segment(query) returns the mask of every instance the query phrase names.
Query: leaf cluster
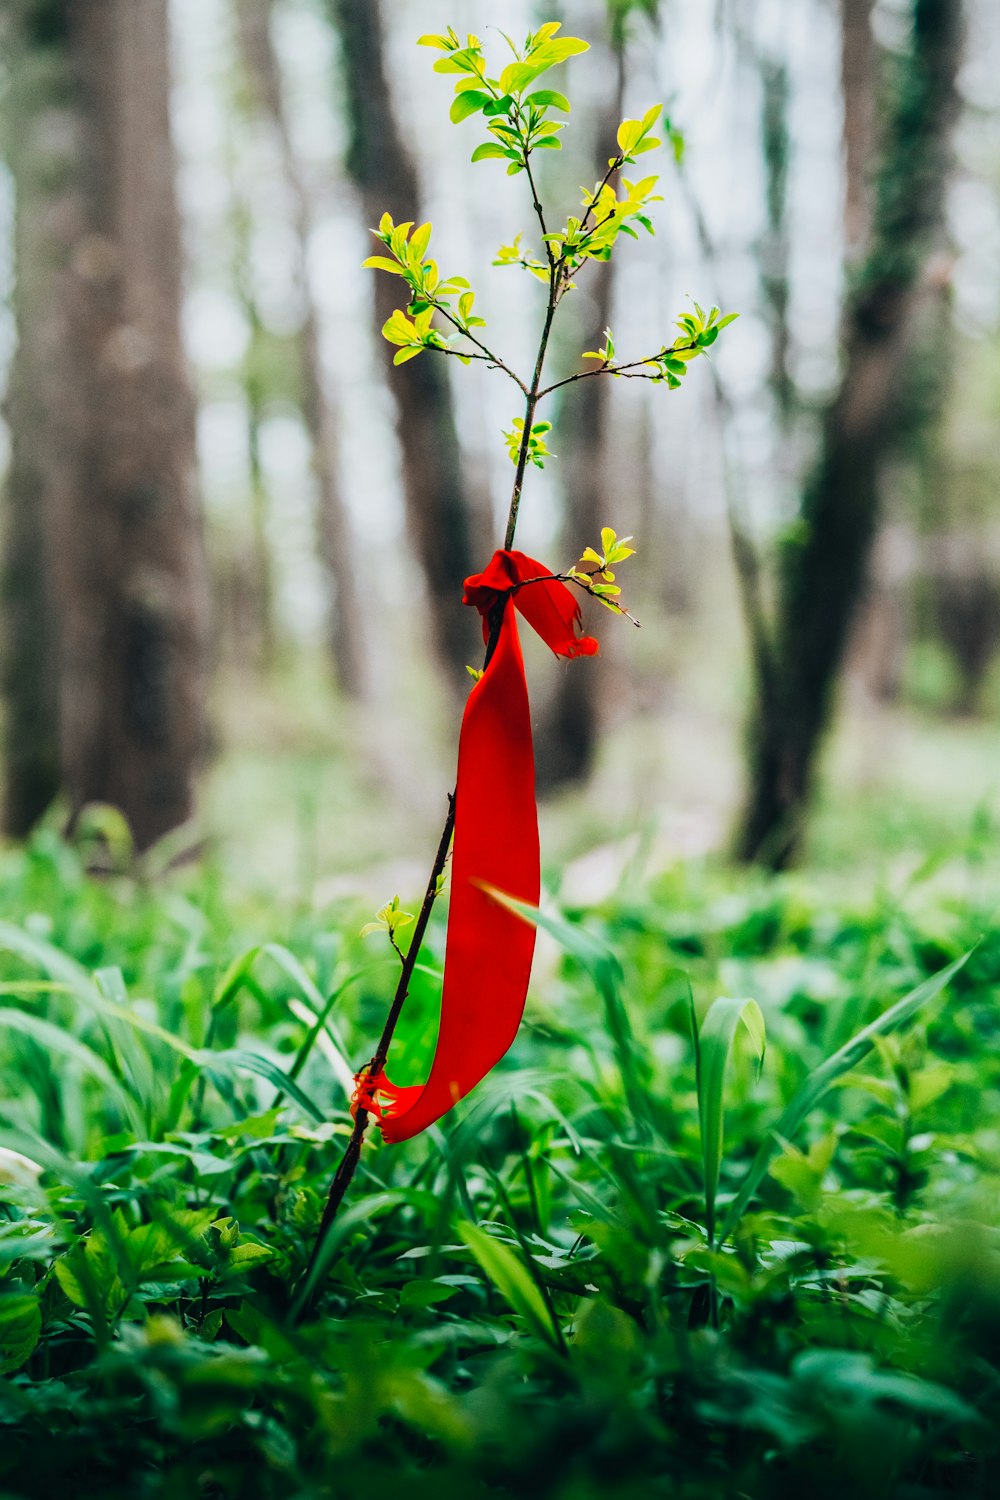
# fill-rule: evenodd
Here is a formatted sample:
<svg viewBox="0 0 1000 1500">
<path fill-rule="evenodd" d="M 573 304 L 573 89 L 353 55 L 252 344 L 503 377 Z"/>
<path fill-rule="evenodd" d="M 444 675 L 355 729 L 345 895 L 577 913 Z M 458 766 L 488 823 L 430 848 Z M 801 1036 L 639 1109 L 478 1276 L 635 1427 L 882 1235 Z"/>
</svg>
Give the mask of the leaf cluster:
<svg viewBox="0 0 1000 1500">
<path fill-rule="evenodd" d="M 527 460 L 539 469 L 543 469 L 546 458 L 555 456 L 547 446 L 546 435 L 552 428 L 552 423 L 547 421 L 532 422 L 526 446 Z M 509 457 L 514 465 L 518 464 L 524 438 L 525 423 L 523 418 L 514 418 L 511 427 L 503 433 Z"/>
<path fill-rule="evenodd" d="M 444 311 L 459 333 L 469 335 L 473 328 L 485 326 L 485 321 L 473 313 L 475 295 L 466 279 L 460 276 L 441 277 L 437 262 L 427 255 L 432 227 L 428 222 L 414 229 L 412 220 L 396 226 L 388 212 L 382 218 L 376 235 L 389 250 L 391 258 L 380 255 L 368 257 L 363 264 L 365 268 L 374 268 L 403 277 L 411 291 L 406 313 L 396 310 L 383 326 L 382 332 L 387 341 L 401 346 L 393 361 L 398 365 L 416 356 L 425 348 L 446 349 L 450 340 L 431 324 L 435 308 Z"/>
<path fill-rule="evenodd" d="M 568 115 L 571 106 L 566 96 L 552 89 L 532 89 L 545 72 L 572 57 L 588 50 L 588 44 L 579 38 L 558 36 L 562 23 L 549 22 L 527 36 L 521 48 L 501 32 L 515 60 L 491 77 L 480 38 L 469 34 L 464 46 L 453 29 L 442 35 L 423 35 L 418 43 L 445 52 L 434 65 L 435 72 L 458 74 L 450 117 L 456 124 L 478 113 L 484 117 L 491 139 L 477 146 L 472 155 L 473 162 L 494 158 L 506 159 L 508 176 L 526 171 L 530 154 L 538 149 L 560 149 L 559 133 L 566 123 L 551 116 L 552 109 Z"/>
</svg>

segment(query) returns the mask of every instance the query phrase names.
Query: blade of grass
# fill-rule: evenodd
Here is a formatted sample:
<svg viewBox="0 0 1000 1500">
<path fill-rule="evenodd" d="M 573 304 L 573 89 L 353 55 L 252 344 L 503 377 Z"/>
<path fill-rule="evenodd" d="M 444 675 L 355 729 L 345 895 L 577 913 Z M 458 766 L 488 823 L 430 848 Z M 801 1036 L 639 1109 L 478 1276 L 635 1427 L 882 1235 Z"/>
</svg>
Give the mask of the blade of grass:
<svg viewBox="0 0 1000 1500">
<path fill-rule="evenodd" d="M 742 1025 L 749 1036 L 758 1061 L 758 1068 L 762 1066 L 766 1044 L 764 1019 L 756 1000 L 719 997 L 713 1002 L 699 1028 L 693 1015 L 698 1106 L 701 1142 L 708 1248 L 714 1248 L 716 1200 L 724 1146 L 725 1077 L 737 1030 Z"/>
<path fill-rule="evenodd" d="M 876 1038 L 887 1035 L 903 1026 L 924 1006 L 940 994 L 966 963 L 975 949 L 971 950 L 921 983 L 866 1026 L 810 1073 L 761 1144 L 742 1184 L 727 1211 L 719 1232 L 720 1245 L 732 1233 L 756 1192 L 782 1139 L 791 1140 L 796 1130 L 842 1075 L 854 1067 L 873 1048 Z"/>
</svg>

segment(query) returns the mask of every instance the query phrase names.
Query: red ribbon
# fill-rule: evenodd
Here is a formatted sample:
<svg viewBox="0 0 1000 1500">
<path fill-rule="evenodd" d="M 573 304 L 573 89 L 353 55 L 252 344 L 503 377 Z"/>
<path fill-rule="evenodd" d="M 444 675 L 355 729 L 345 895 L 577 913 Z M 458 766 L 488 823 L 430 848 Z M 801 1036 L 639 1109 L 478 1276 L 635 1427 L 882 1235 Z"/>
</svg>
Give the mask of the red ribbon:
<svg viewBox="0 0 1000 1500">
<path fill-rule="evenodd" d="M 353 1107 L 370 1109 L 388 1142 L 408 1140 L 440 1118 L 479 1083 L 511 1047 L 523 1013 L 535 942 L 535 928 L 486 894 L 489 886 L 533 906 L 540 895 L 539 849 L 530 712 L 515 608 L 558 656 L 595 655 L 598 642 L 580 634 L 580 609 L 574 594 L 544 566 L 519 551 L 496 551 L 486 570 L 467 579 L 463 602 L 480 609 L 485 640 L 489 641 L 491 612 L 498 606 L 503 610 L 495 650 L 467 702 L 459 742 L 451 892 L 439 1034 L 429 1077 L 424 1085 L 396 1086 L 384 1075 L 360 1074 Z"/>
</svg>

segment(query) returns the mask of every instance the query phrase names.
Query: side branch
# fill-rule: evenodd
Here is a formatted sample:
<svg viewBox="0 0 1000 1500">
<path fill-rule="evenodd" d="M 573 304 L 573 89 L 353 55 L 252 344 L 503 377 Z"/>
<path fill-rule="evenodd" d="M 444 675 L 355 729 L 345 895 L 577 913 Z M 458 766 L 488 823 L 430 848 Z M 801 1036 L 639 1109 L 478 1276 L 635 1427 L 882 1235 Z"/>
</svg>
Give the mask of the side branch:
<svg viewBox="0 0 1000 1500">
<path fill-rule="evenodd" d="M 480 350 L 479 354 L 464 353 L 460 351 L 437 345 L 425 345 L 426 348 L 435 348 L 442 353 L 457 355 L 463 358 L 487 361 L 495 368 L 506 374 L 519 388 L 526 397 L 529 393 L 527 384 L 498 356 L 493 353 L 487 346 L 456 318 L 444 304 L 435 300 L 432 304 L 457 330 Z"/>
<path fill-rule="evenodd" d="M 672 348 L 663 348 L 654 355 L 631 361 L 618 364 L 604 363 L 592 369 L 580 371 L 546 387 L 537 393 L 539 401 L 560 388 L 579 381 L 604 375 L 621 375 L 625 378 L 638 378 L 660 380 L 660 376 L 646 373 L 642 370 L 643 366 L 653 365 L 665 358 L 674 357 L 695 350 L 699 347 L 695 341 Z"/>
</svg>

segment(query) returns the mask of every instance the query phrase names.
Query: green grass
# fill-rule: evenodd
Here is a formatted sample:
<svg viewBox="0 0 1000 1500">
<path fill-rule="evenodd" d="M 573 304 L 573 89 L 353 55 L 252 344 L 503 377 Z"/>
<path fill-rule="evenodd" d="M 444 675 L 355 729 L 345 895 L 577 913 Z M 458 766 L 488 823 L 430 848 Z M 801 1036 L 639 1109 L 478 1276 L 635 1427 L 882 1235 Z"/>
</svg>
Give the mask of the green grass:
<svg viewBox="0 0 1000 1500">
<path fill-rule="evenodd" d="M 123 877 L 94 881 L 50 831 L 0 858 L 0 1369 L 0 1495 L 20 1500 L 334 1496 L 388 1492 L 420 1497 L 717 1497 L 990 1495 L 1000 1454 L 1000 1050 L 1000 887 L 987 831 L 902 875 L 760 878 L 695 861 L 640 880 L 628 872 L 597 906 L 546 908 L 527 1020 L 505 1064 L 441 1126 L 401 1148 L 372 1144 L 330 1243 L 317 1296 L 303 1315 L 302 1280 L 330 1175 L 349 1127 L 344 1070 L 369 1056 L 394 976 L 392 954 L 356 936 L 368 912 L 347 901 L 320 911 L 264 904 L 231 890 L 218 869 L 184 870 L 154 888 Z M 443 933 L 439 915 L 402 1027 L 393 1076 L 418 1078 L 430 1055 Z"/>
</svg>

